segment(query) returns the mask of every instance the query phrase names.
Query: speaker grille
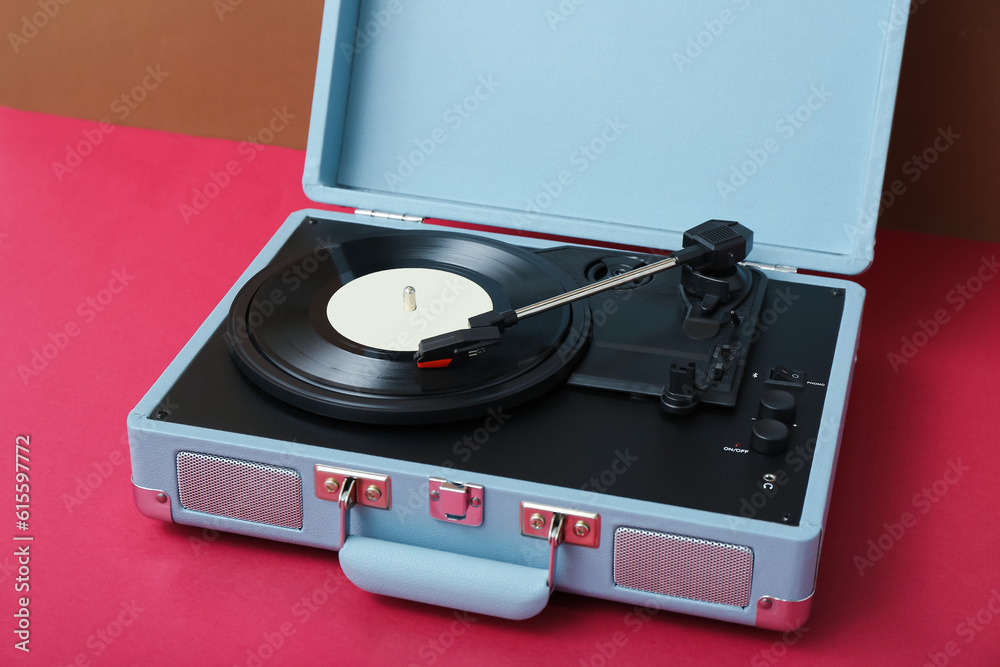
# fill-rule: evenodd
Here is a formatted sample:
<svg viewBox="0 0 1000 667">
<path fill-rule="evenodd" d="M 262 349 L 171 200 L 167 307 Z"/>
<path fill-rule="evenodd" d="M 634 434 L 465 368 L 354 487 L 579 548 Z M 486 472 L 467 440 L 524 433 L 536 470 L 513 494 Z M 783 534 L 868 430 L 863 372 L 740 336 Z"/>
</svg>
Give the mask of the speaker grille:
<svg viewBox="0 0 1000 667">
<path fill-rule="evenodd" d="M 753 551 L 747 547 L 666 533 L 661 533 L 620 526 L 615 532 L 614 545 L 614 580 L 617 586 L 648 592 L 745 608 L 749 604 L 753 565 Z"/>
<path fill-rule="evenodd" d="M 241 460 L 190 452 L 178 452 L 176 460 L 180 503 L 186 509 L 258 523 L 297 529 L 302 527 L 302 485 L 300 476 L 295 470 Z"/>
</svg>

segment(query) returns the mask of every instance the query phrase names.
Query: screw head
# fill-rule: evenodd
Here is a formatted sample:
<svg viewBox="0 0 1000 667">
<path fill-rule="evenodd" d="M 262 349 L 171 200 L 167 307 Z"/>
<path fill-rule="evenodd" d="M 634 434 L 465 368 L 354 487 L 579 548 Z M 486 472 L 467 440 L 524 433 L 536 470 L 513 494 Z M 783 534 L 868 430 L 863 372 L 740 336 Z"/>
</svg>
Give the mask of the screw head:
<svg viewBox="0 0 1000 667">
<path fill-rule="evenodd" d="M 773 603 L 771 599 L 765 597 L 760 600 L 760 607 L 764 609 L 769 609 L 772 607 Z"/>
<path fill-rule="evenodd" d="M 168 498 L 167 497 L 163 492 L 158 492 L 155 497 L 156 501 L 160 503 L 164 503 L 167 502 Z"/>
<path fill-rule="evenodd" d="M 438 501 L 440 498 L 440 492 L 436 489 L 430 491 L 430 499 L 433 501 Z"/>
<path fill-rule="evenodd" d="M 588 535 L 591 529 L 588 523 L 582 520 L 578 520 L 574 525 L 574 532 L 576 536 L 580 537 L 584 537 Z"/>
<path fill-rule="evenodd" d="M 546 523 L 545 519 L 542 515 L 538 513 L 533 513 L 529 519 L 529 525 L 534 529 L 540 529 L 544 527 Z"/>
<path fill-rule="evenodd" d="M 327 492 L 331 493 L 335 493 L 339 488 L 339 484 L 335 478 L 329 478 L 324 481 L 324 486 Z"/>
<path fill-rule="evenodd" d="M 482 502 L 480 498 L 478 497 L 472 497 L 469 502 L 472 507 L 474 508 L 478 508 L 481 506 Z"/>
<path fill-rule="evenodd" d="M 365 495 L 368 500 L 373 502 L 379 500 L 382 494 L 381 490 L 375 485 L 371 485 L 365 490 Z"/>
</svg>

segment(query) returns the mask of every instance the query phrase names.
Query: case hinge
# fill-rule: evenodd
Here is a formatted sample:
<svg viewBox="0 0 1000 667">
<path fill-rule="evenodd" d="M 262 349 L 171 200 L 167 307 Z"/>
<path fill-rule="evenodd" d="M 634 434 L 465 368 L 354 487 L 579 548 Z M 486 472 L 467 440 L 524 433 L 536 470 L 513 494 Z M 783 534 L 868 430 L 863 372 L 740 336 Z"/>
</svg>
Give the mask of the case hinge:
<svg viewBox="0 0 1000 667">
<path fill-rule="evenodd" d="M 387 219 L 399 221 L 421 223 L 424 219 L 423 217 L 406 214 L 400 214 L 364 209 L 356 209 L 354 214 L 361 215 L 365 215 L 377 218 Z"/>
<path fill-rule="evenodd" d="M 765 264 L 756 262 L 744 261 L 742 264 L 749 267 L 763 270 L 780 272 L 785 273 L 797 273 L 797 268 L 792 266 L 782 265 Z"/>
</svg>

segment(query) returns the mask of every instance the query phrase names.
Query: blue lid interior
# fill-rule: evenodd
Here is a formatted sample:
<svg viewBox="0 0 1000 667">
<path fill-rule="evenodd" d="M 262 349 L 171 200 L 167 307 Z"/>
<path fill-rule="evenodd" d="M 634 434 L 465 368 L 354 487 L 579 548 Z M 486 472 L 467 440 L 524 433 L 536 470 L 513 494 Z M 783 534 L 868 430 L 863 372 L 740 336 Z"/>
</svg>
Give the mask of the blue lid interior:
<svg viewBox="0 0 1000 667">
<path fill-rule="evenodd" d="M 304 179 L 305 193 L 318 202 L 666 249 L 679 247 L 682 231 L 710 218 L 737 220 L 755 231 L 754 261 L 840 273 L 858 273 L 870 263 L 908 8 L 908 0 L 740 0 L 577 2 L 572 1 L 331 0 L 326 3 Z"/>
</svg>

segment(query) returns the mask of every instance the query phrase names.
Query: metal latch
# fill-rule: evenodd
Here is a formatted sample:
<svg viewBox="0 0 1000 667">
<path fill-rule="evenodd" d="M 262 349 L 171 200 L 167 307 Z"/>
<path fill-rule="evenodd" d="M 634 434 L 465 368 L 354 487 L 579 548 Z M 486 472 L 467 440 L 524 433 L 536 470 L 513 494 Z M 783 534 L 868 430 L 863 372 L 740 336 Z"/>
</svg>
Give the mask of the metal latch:
<svg viewBox="0 0 1000 667">
<path fill-rule="evenodd" d="M 548 581 L 550 593 L 554 588 L 554 579 L 557 547 L 563 543 L 595 549 L 599 548 L 601 520 L 599 514 L 566 509 L 522 501 L 521 506 L 520 523 L 522 535 L 548 540 L 550 549 L 548 572 Z"/>
<path fill-rule="evenodd" d="M 429 481 L 429 510 L 432 517 L 439 520 L 471 526 L 478 526 L 482 524 L 484 505 L 484 489 L 481 485 L 454 483 L 444 479 L 431 477 Z"/>
<path fill-rule="evenodd" d="M 347 536 L 347 516 L 350 509 L 355 505 L 387 510 L 391 508 L 391 479 L 385 475 L 352 470 L 317 464 L 314 469 L 314 487 L 316 497 L 323 500 L 334 501 L 338 503 L 341 518 L 338 551 L 342 548 Z"/>
</svg>

